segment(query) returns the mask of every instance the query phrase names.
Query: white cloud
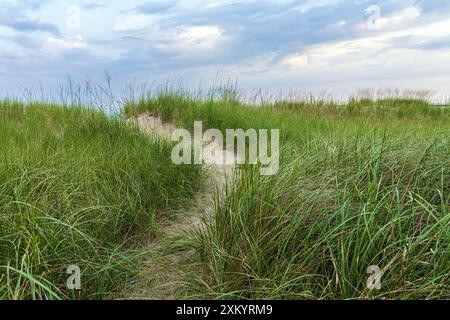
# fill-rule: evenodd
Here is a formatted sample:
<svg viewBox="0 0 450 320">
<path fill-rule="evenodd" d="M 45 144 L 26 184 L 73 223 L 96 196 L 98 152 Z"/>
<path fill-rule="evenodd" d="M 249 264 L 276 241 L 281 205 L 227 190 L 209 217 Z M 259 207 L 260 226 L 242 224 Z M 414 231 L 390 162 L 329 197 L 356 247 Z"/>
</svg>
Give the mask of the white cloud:
<svg viewBox="0 0 450 320">
<path fill-rule="evenodd" d="M 195 52 L 205 54 L 217 48 L 221 41 L 224 40 L 222 29 L 216 26 L 185 26 L 187 27 L 178 28 L 162 32 L 155 32 L 152 36 L 158 37 L 161 41 L 155 46 L 159 49 L 167 51 L 175 51 L 182 53 L 191 54 Z"/>
<path fill-rule="evenodd" d="M 71 5 L 67 7 L 66 12 L 68 15 L 68 17 L 66 21 L 66 27 L 70 30 L 79 30 L 81 27 L 81 9 L 79 6 Z"/>
<path fill-rule="evenodd" d="M 294 54 L 290 55 L 283 59 L 282 63 L 286 66 L 291 69 L 301 69 L 307 66 L 308 64 L 308 56 L 305 54 L 299 53 Z"/>
<path fill-rule="evenodd" d="M 372 65 L 375 61 L 381 65 L 394 59 L 388 54 L 394 52 L 405 54 L 405 50 L 411 50 L 400 45 L 396 47 L 394 39 L 405 38 L 414 38 L 416 43 L 420 43 L 421 39 L 433 40 L 450 35 L 450 20 L 445 20 L 415 27 L 405 28 L 400 30 L 383 32 L 382 34 L 371 35 L 356 39 L 325 43 L 309 47 L 301 52 L 299 52 L 286 56 L 282 61 L 282 65 L 294 70 L 309 67 L 314 67 L 325 66 L 332 67 L 345 64 L 352 65 L 361 64 Z M 412 18 L 416 15 L 412 11 L 400 16 Z M 391 21 L 401 21 L 395 19 Z"/>
<path fill-rule="evenodd" d="M 327 6 L 337 4 L 343 1 L 344 0 L 308 0 L 296 6 L 294 10 L 298 11 L 303 14 L 313 9 Z"/>
<path fill-rule="evenodd" d="M 132 31 L 144 29 L 148 24 L 149 22 L 149 17 L 145 15 L 133 14 L 129 15 L 123 16 L 117 18 L 115 21 L 115 31 L 119 31 L 121 32 L 128 31 Z"/>
<path fill-rule="evenodd" d="M 178 35 L 179 40 L 186 44 L 201 47 L 208 48 L 212 48 L 222 34 L 222 30 L 215 26 L 191 26 L 181 30 Z"/>
<path fill-rule="evenodd" d="M 402 10 L 394 13 L 388 16 L 383 16 L 382 11 L 378 12 L 380 15 L 379 17 L 375 16 L 372 16 L 374 19 L 369 18 L 368 23 L 363 25 L 359 25 L 357 29 L 361 29 L 363 30 L 367 29 L 372 30 L 379 30 L 387 28 L 398 27 L 409 23 L 415 20 L 421 16 L 422 9 L 417 6 L 411 6 Z"/>
<path fill-rule="evenodd" d="M 25 81 L 23 74 L 54 74 L 80 73 L 89 74 L 102 73 L 104 66 L 120 79 L 147 78 L 149 74 L 165 81 L 167 74 L 178 74 L 188 70 L 183 76 L 189 81 L 197 73 L 201 73 L 201 79 L 216 77 L 218 70 L 223 78 L 230 76 L 245 80 L 252 86 L 268 83 L 272 86 L 303 85 L 313 83 L 322 86 L 349 81 L 353 84 L 368 79 L 380 79 L 385 80 L 416 75 L 417 83 L 425 85 L 429 82 L 420 82 L 420 75 L 434 72 L 436 76 L 449 70 L 450 51 L 446 42 L 450 35 L 450 16 L 447 5 L 438 1 L 396 0 L 391 3 L 379 0 L 380 15 L 373 24 L 377 30 L 369 30 L 365 21 L 371 13 L 364 15 L 363 8 L 378 1 L 318 0 L 293 1 L 289 0 L 257 1 L 215 0 L 206 2 L 198 0 L 176 1 L 169 11 L 147 10 L 137 10 L 145 1 L 133 0 L 129 2 L 112 1 L 97 10 L 69 10 L 67 1 L 50 1 L 36 9 L 21 9 L 15 32 L 9 26 L 0 27 L 0 68 L 6 70 L 2 85 L 12 85 L 12 74 L 20 85 Z M 6 19 L 19 8 L 19 2 L 36 3 L 41 1 L 1 0 L 0 10 Z M 35 32 L 32 22 L 48 23 L 60 29 L 59 33 Z M 67 55 L 63 50 L 89 49 Z M 53 65 L 55 71 L 49 71 L 47 65 Z M 76 65 L 77 59 L 86 63 Z M 104 63 L 99 69 L 97 61 Z M 22 73 L 13 70 L 21 67 Z M 10 10 L 3 9 L 9 4 Z"/>
<path fill-rule="evenodd" d="M 65 49 L 80 49 L 87 48 L 88 46 L 87 42 L 85 41 L 81 35 L 77 34 L 77 35 L 65 38 L 57 38 L 49 37 L 47 41 L 47 47 L 50 49 L 64 50 Z"/>
</svg>

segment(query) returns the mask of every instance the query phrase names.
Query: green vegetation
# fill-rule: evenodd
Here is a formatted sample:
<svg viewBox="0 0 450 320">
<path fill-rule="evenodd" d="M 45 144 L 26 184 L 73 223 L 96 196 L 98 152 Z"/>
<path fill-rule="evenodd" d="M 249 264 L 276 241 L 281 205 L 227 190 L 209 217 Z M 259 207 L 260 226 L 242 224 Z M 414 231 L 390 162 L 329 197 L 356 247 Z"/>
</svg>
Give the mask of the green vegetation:
<svg viewBox="0 0 450 320">
<path fill-rule="evenodd" d="M 248 298 L 295 299 L 357 299 L 378 298 L 401 299 L 436 299 L 449 297 L 450 255 L 450 216 L 449 212 L 450 188 L 450 109 L 432 106 L 420 99 L 353 99 L 344 105 L 322 101 L 282 101 L 255 106 L 242 104 L 232 94 L 220 99 L 201 99 L 183 94 L 163 93 L 126 104 L 125 111 L 128 116 L 147 112 L 191 129 L 195 120 L 202 120 L 204 128 L 280 129 L 282 140 L 282 160 L 280 172 L 272 177 L 261 177 L 255 167 L 242 166 L 234 185 L 229 187 L 225 195 L 217 195 L 214 212 L 205 229 L 197 233 L 193 243 L 197 250 L 204 273 L 196 277 L 191 276 L 186 280 L 195 297 L 235 299 Z M 368 266 L 378 265 L 382 269 L 381 290 L 367 290 Z"/>
<path fill-rule="evenodd" d="M 159 281 L 181 297 L 217 299 L 443 299 L 449 297 L 450 257 L 450 108 L 431 105 L 420 97 L 358 97 L 341 104 L 328 100 L 281 100 L 254 105 L 240 102 L 237 89 L 230 87 L 219 90 L 219 97 L 200 98 L 182 91 L 175 93 L 167 91 L 125 103 L 123 118 L 80 106 L 84 100 L 71 98 L 76 107 L 46 103 L 22 103 L 11 100 L 0 100 L 0 299 L 104 299 L 127 296 L 128 284 L 145 283 L 139 290 L 158 290 Z M 148 112 L 180 127 L 192 129 L 195 121 L 203 121 L 203 129 L 281 129 L 281 169 L 275 176 L 260 176 L 258 167 L 242 165 L 236 173 L 234 183 L 215 195 L 214 209 L 203 228 L 192 227 L 188 238 L 183 224 L 164 230 L 161 223 L 181 214 L 199 213 L 192 201 L 205 180 L 200 166 L 175 166 L 170 159 L 173 143 L 147 136 L 124 119 Z M 66 267 L 77 264 L 82 272 L 82 291 L 66 290 Z M 381 290 L 367 289 L 368 267 L 375 265 L 381 268 Z M 120 101 L 108 93 L 108 101 Z M 166 273 L 156 278 L 154 272 Z M 149 237 L 154 245 L 148 246 Z"/>
<path fill-rule="evenodd" d="M 170 161 L 171 144 L 165 142 L 152 140 L 124 121 L 93 110 L 36 103 L 27 105 L 9 100 L 0 103 L 0 299 L 56 299 L 60 298 L 87 299 L 111 297 L 141 266 L 142 252 L 138 245 L 143 233 L 153 236 L 158 234 L 158 216 L 189 201 L 200 184 L 199 168 L 175 166 Z M 78 265 L 82 273 L 82 290 L 75 293 L 66 289 L 66 268 L 70 265 Z"/>
</svg>

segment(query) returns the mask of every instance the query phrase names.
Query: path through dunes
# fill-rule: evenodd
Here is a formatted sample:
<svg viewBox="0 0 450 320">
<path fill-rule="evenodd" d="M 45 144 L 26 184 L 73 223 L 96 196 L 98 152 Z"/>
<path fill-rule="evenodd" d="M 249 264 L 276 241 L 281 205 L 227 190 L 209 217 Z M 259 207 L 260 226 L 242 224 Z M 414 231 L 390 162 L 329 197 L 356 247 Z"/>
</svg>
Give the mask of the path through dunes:
<svg viewBox="0 0 450 320">
<path fill-rule="evenodd" d="M 448 229 L 450 216 L 448 212 L 449 179 L 448 162 L 449 146 L 448 109 L 438 109 L 421 100 L 386 99 L 380 100 L 353 100 L 344 105 L 303 101 L 291 102 L 278 101 L 255 107 L 235 100 L 204 99 L 178 94 L 164 93 L 128 103 L 123 113 L 131 119 L 145 114 L 157 115 L 191 131 L 178 132 L 185 142 L 193 139 L 200 142 L 198 132 L 205 130 L 204 137 L 225 135 L 231 127 L 243 130 L 280 130 L 280 160 L 278 173 L 266 177 L 260 173 L 260 166 L 241 165 L 232 185 L 218 202 L 215 196 L 213 214 L 191 238 L 177 237 L 164 247 L 164 253 L 186 252 L 184 256 L 177 253 L 177 266 L 184 265 L 189 274 L 170 278 L 185 281 L 171 291 L 177 297 L 226 300 L 243 299 L 330 299 L 438 299 L 448 295 Z M 375 265 L 382 274 L 382 285 L 379 291 L 368 285 L 368 270 Z M 177 150 L 190 151 L 177 145 L 172 156 L 177 161 L 188 162 Z M 197 171 L 202 166 L 176 166 Z M 185 295 L 179 293 L 180 287 L 188 288 Z M 192 211 L 197 213 L 204 203 Z M 143 284 L 146 291 L 151 284 Z M 164 264 L 162 271 L 169 270 Z"/>
<path fill-rule="evenodd" d="M 204 168 L 206 180 L 204 190 L 193 202 L 192 208 L 177 211 L 173 214 L 163 215 L 159 219 L 160 231 L 159 236 L 154 239 L 148 240 L 144 268 L 137 278 L 125 288 L 124 299 L 175 299 L 186 294 L 186 287 L 182 284 L 187 272 L 195 272 L 196 264 L 193 248 L 189 245 L 188 241 L 193 232 L 202 228 L 204 223 L 204 219 L 208 219 L 214 208 L 214 196 L 225 192 L 226 185 L 230 183 L 234 173 L 234 165 L 218 165 L 209 163 L 220 163 L 216 157 L 220 159 L 235 159 L 234 151 L 223 150 L 221 145 L 213 142 L 203 147 L 209 149 L 208 155 L 213 158 L 206 158 Z M 170 140 L 173 132 L 177 128 L 172 124 L 163 122 L 160 118 L 145 113 L 128 120 L 137 125 L 145 134 L 155 135 L 159 138 Z"/>
</svg>

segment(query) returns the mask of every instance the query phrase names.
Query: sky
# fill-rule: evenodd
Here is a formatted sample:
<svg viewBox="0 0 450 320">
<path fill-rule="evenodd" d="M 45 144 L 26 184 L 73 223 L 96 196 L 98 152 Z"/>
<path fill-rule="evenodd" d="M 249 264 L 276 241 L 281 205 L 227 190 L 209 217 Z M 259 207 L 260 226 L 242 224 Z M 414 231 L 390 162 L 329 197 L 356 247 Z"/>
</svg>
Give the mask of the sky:
<svg viewBox="0 0 450 320">
<path fill-rule="evenodd" d="M 195 0 L 114 1 L 92 0 L 0 0 L 0 92 L 14 92 L 20 88 L 41 85 L 45 88 L 54 88 L 69 76 L 74 80 L 101 79 L 107 70 L 115 86 L 122 87 L 131 82 L 147 82 L 155 85 L 169 81 L 191 85 L 211 83 L 218 79 L 237 79 L 241 87 L 279 90 L 298 89 L 308 91 L 325 90 L 337 92 L 344 92 L 367 87 L 387 87 L 421 89 L 431 89 L 439 95 L 450 95 L 450 1 L 434 0 L 275 0 L 271 1 Z"/>
</svg>

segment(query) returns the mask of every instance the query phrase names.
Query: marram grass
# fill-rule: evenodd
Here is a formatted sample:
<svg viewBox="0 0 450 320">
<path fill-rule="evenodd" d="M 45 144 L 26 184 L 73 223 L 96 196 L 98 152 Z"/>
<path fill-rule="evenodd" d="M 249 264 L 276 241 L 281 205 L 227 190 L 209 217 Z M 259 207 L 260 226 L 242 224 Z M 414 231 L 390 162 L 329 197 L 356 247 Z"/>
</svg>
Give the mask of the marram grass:
<svg viewBox="0 0 450 320">
<path fill-rule="evenodd" d="M 203 273 L 197 276 L 190 274 L 185 283 L 195 298 L 238 299 L 444 299 L 450 297 L 450 216 L 449 212 L 450 188 L 450 110 L 446 107 L 435 107 L 421 99 L 351 99 L 347 104 L 319 101 L 279 101 L 258 106 L 245 105 L 234 99 L 202 99 L 166 92 L 126 104 L 125 111 L 129 114 L 148 112 L 190 128 L 195 120 L 202 120 L 205 128 L 281 129 L 282 162 L 279 173 L 272 177 L 260 177 L 258 168 L 242 166 L 235 178 L 236 184 L 228 186 L 226 194 L 217 194 L 213 216 L 209 218 L 205 229 L 197 232 L 194 239 Z M 367 288 L 369 266 L 378 266 L 381 270 L 381 290 Z"/>
<path fill-rule="evenodd" d="M 202 120 L 204 128 L 231 129 L 281 129 L 281 168 L 276 176 L 262 177 L 255 166 L 240 166 L 233 184 L 228 186 L 225 193 L 216 194 L 212 215 L 206 219 L 206 227 L 196 232 L 191 240 L 183 238 L 183 245 L 192 249 L 193 269 L 183 265 L 188 275 L 184 283 L 191 298 L 256 299 L 444 299 L 449 297 L 450 223 L 449 205 L 450 177 L 450 110 L 446 107 L 434 107 L 423 100 L 410 98 L 351 99 L 345 104 L 322 101 L 277 101 L 255 106 L 240 102 L 232 89 L 219 98 L 200 98 L 184 93 L 167 92 L 125 103 L 124 112 L 127 117 L 147 112 L 191 130 L 194 122 Z M 0 299 L 91 299 L 121 296 L 121 289 L 143 266 L 142 237 L 148 235 L 158 241 L 159 218 L 192 200 L 202 181 L 199 166 L 174 166 L 170 160 L 172 144 L 146 136 L 120 118 L 84 108 L 34 103 L 25 105 L 16 101 L 0 101 Z M 66 288 L 66 267 L 77 264 L 82 272 L 82 291 L 71 291 Z M 381 269 L 381 290 L 367 289 L 368 267 L 376 265 Z"/>
<path fill-rule="evenodd" d="M 177 167 L 170 163 L 171 145 L 165 142 L 152 140 L 121 120 L 109 117 L 102 113 L 86 109 L 37 104 L 23 105 L 19 102 L 1 101 L 0 109 L 0 299 L 95 299 L 107 297 L 123 287 L 125 282 L 139 270 L 142 257 L 135 240 L 144 233 L 151 235 L 157 233 L 158 227 L 155 213 L 160 213 L 189 201 L 198 185 L 199 177 L 198 168 Z M 69 265 L 78 265 L 81 270 L 82 291 L 71 291 L 66 288 L 66 270 Z"/>
</svg>

